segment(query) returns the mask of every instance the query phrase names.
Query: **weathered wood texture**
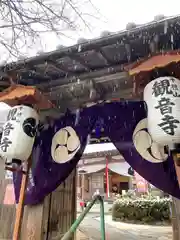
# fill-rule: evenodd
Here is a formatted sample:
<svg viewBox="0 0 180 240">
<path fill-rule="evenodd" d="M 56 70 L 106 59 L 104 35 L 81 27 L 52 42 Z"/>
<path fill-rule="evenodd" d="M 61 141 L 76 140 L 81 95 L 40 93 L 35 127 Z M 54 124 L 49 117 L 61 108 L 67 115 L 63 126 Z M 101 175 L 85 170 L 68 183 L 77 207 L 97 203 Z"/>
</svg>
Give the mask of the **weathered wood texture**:
<svg viewBox="0 0 180 240">
<path fill-rule="evenodd" d="M 5 205 L 4 202 L 4 198 L 7 185 L 12 183 L 12 180 L 6 180 L 5 177 L 4 163 L 1 159 L 0 164 L 0 240 L 8 239 L 12 239 L 12 234 L 14 225 L 15 213 L 15 204 L 13 205 Z"/>
<path fill-rule="evenodd" d="M 62 236 L 67 232 L 74 221 L 76 217 L 76 171 L 74 170 L 70 176 L 66 179 L 64 183 L 63 183 L 53 192 L 49 198 L 49 208 L 45 203 L 44 208 L 44 216 L 43 221 L 44 219 L 43 226 L 43 240 L 49 240 L 58 235 L 62 235 Z M 50 219 L 47 219 L 47 215 L 48 217 Z"/>
<path fill-rule="evenodd" d="M 64 234 L 70 227 L 74 221 L 76 217 L 76 171 L 74 170 L 71 174 L 53 193 L 46 197 L 43 203 L 35 206 L 26 206 L 24 210 L 23 222 L 22 227 L 21 236 L 21 240 L 50 240 L 58 234 Z M 0 166 L 0 188 L 1 192 L 0 197 L 0 240 L 8 240 L 12 239 L 13 228 L 14 224 L 15 214 L 15 205 L 3 205 L 4 198 L 6 185 L 12 182 L 12 180 L 5 180 L 4 168 Z"/>
<path fill-rule="evenodd" d="M 173 240 L 179 240 L 180 238 L 180 200 L 173 197 L 172 200 L 173 200 L 172 205 L 172 222 L 173 236 Z"/>
<path fill-rule="evenodd" d="M 43 203 L 38 205 L 32 206 L 26 206 L 24 210 L 23 223 L 22 225 L 21 238 L 19 239 L 24 240 L 41 240 L 42 238 L 42 233 L 43 209 Z"/>
</svg>

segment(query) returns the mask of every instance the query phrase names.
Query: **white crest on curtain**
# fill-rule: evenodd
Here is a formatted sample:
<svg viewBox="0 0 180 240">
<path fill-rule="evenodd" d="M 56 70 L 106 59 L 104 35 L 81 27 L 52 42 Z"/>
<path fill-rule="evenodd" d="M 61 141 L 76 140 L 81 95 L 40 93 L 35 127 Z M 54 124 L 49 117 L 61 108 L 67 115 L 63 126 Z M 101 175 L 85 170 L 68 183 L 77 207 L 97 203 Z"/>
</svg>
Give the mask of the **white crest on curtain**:
<svg viewBox="0 0 180 240">
<path fill-rule="evenodd" d="M 78 136 L 76 132 L 71 126 L 67 126 L 67 127 L 61 129 L 53 136 L 51 148 L 51 154 L 54 161 L 58 163 L 65 163 L 71 160 L 75 155 L 78 151 L 80 147 L 80 141 Z"/>
<path fill-rule="evenodd" d="M 162 162 L 166 160 L 168 156 L 164 151 L 164 146 L 162 146 L 158 145 L 155 141 L 154 142 L 147 128 L 147 118 L 143 119 L 137 124 L 137 125 L 134 131 L 133 136 L 133 142 L 136 149 L 141 156 L 146 160 L 153 163 L 157 163 Z"/>
</svg>

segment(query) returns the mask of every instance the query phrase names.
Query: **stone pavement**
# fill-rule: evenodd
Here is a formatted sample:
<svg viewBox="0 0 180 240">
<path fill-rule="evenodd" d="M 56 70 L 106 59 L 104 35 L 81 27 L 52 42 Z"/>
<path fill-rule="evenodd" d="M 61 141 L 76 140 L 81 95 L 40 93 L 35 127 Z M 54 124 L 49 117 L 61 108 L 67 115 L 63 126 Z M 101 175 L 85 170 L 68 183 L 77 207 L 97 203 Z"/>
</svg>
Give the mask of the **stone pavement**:
<svg viewBox="0 0 180 240">
<path fill-rule="evenodd" d="M 98 203 L 96 203 L 91 209 L 89 213 L 95 213 L 99 214 L 100 212 L 100 204 Z M 109 209 L 112 208 L 112 203 L 110 203 L 104 202 L 104 208 L 105 214 L 109 214 Z M 80 203 L 78 199 L 77 204 L 77 213 L 81 213 Z"/>
<path fill-rule="evenodd" d="M 144 237 L 144 239 L 149 239 L 166 240 L 171 240 L 172 238 L 172 227 L 170 226 L 156 226 L 148 225 L 132 224 L 120 222 L 117 222 L 113 221 L 111 216 L 109 215 L 110 216 L 105 216 L 105 220 L 107 224 L 112 226 L 118 229 L 123 230 L 127 232 L 133 233 L 134 236 L 140 237 Z M 95 219 L 99 221 L 100 221 L 100 219 L 99 217 Z"/>
<path fill-rule="evenodd" d="M 115 222 L 111 220 L 111 216 L 105 216 L 106 226 L 106 239 L 109 240 L 172 240 L 172 228 L 169 226 L 151 226 L 143 225 L 129 224 L 117 222 Z M 100 227 L 100 220 L 99 216 L 90 214 L 90 215 L 86 217 L 83 221 L 80 226 L 80 230 L 87 236 L 87 239 L 96 240 L 101 240 Z"/>
<path fill-rule="evenodd" d="M 76 235 L 76 240 L 89 240 L 89 239 L 84 233 L 79 230 L 77 230 Z"/>
</svg>

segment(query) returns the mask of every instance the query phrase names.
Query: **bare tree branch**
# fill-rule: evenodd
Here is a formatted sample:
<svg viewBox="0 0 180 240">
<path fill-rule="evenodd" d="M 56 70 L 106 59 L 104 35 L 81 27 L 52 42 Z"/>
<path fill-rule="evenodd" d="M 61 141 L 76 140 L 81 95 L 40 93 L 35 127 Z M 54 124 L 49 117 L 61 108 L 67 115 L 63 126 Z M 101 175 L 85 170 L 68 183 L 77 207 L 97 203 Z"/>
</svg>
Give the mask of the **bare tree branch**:
<svg viewBox="0 0 180 240">
<path fill-rule="evenodd" d="M 37 47 L 37 43 L 41 44 L 43 40 L 43 34 L 51 33 L 56 34 L 56 36 L 60 38 L 65 35 L 65 30 L 69 30 L 74 31 L 79 30 L 82 25 L 91 32 L 91 26 L 89 18 L 93 17 L 92 11 L 83 12 L 81 8 L 82 4 L 87 4 L 87 0 L 83 2 L 83 0 L 1 0 L 0 3 L 0 49 L 3 49 L 4 52 L 8 53 L 8 58 L 22 56 L 22 49 L 25 48 Z M 95 18 L 98 18 L 98 9 L 97 12 L 94 6 L 93 6 L 95 14 L 94 13 Z M 90 0 L 88 0 L 91 6 L 92 8 L 92 4 Z"/>
</svg>

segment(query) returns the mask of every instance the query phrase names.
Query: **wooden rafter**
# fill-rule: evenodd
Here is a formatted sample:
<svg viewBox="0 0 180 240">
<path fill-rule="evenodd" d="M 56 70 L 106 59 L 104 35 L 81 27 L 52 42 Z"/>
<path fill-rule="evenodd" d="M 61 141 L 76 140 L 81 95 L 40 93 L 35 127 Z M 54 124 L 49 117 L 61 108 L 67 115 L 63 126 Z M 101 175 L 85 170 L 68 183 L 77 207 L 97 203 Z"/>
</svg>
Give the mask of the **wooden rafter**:
<svg viewBox="0 0 180 240">
<path fill-rule="evenodd" d="M 48 59 L 47 64 L 48 64 L 52 66 L 57 70 L 61 72 L 64 72 L 66 75 L 69 71 L 70 72 L 66 67 L 61 64 L 56 62 L 57 61 L 49 60 Z"/>
<path fill-rule="evenodd" d="M 113 63 L 112 60 L 110 60 L 108 56 L 104 53 L 102 49 L 100 47 L 98 50 L 98 48 L 94 51 L 99 54 L 101 58 L 105 61 L 106 65 L 111 65 L 109 66 L 114 65 L 114 61 Z"/>
<path fill-rule="evenodd" d="M 73 54 L 72 56 L 72 54 L 68 57 L 73 60 L 74 60 L 82 65 L 86 70 L 87 71 L 91 71 L 92 69 L 81 57 L 76 54 Z"/>
</svg>

